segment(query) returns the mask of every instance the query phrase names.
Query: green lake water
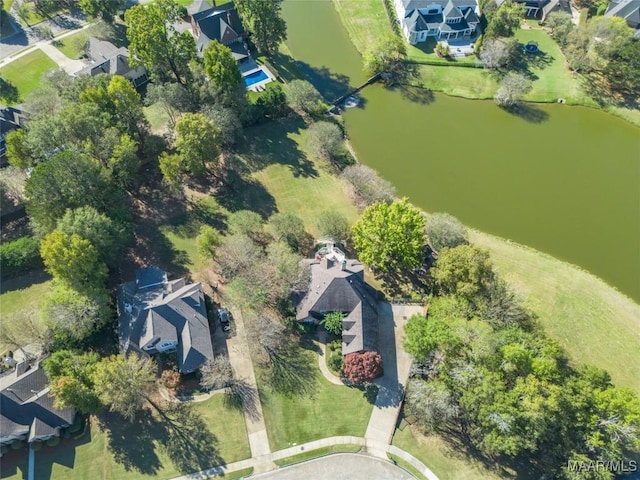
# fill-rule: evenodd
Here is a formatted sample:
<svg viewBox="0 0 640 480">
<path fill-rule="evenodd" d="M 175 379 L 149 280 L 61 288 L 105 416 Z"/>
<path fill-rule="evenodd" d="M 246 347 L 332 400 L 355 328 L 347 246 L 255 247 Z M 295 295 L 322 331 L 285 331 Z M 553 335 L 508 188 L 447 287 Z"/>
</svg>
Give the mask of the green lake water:
<svg viewBox="0 0 640 480">
<path fill-rule="evenodd" d="M 533 105 L 528 119 L 511 115 L 489 101 L 472 101 L 440 95 L 407 95 L 375 85 L 363 90 L 363 107 L 345 111 L 347 133 L 360 161 L 374 168 L 395 185 L 399 193 L 429 212 L 447 211 L 469 226 L 525 244 L 586 269 L 635 299 L 640 301 L 640 129 L 622 120 L 597 110 L 563 105 Z M 288 26 L 288 46 L 303 70 L 326 98 L 333 100 L 364 80 L 359 57 L 330 2 L 317 0 L 287 0 L 282 7 Z"/>
</svg>

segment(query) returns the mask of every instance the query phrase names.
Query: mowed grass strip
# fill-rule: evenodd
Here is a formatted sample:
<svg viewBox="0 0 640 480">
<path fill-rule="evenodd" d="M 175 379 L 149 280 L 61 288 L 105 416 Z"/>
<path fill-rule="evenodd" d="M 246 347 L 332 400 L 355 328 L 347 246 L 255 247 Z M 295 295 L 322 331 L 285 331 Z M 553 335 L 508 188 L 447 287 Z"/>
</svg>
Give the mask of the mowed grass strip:
<svg viewBox="0 0 640 480">
<path fill-rule="evenodd" d="M 549 336 L 559 342 L 576 365 L 585 364 L 594 365 L 608 371 L 616 385 L 630 387 L 640 392 L 640 306 L 598 278 L 579 268 L 532 249 L 483 233 L 472 231 L 471 241 L 481 247 L 488 249 L 498 272 L 524 299 L 526 304 L 535 314 Z"/>
<path fill-rule="evenodd" d="M 5 81 L 9 82 L 18 89 L 19 97 L 18 102 L 23 101 L 28 94 L 38 88 L 42 77 L 45 73 L 57 67 L 56 63 L 40 50 L 37 49 L 32 52 L 8 64 L 0 69 L 0 75 Z"/>
<path fill-rule="evenodd" d="M 273 462 L 280 467 L 297 463 L 327 455 L 334 453 L 357 453 L 363 448 L 358 445 L 342 444 L 338 444 L 304 452 L 299 454 L 287 457 Z"/>
<path fill-rule="evenodd" d="M 383 4 L 383 0 L 333 0 L 333 4 L 351 40 L 358 51 L 363 54 L 369 46 L 376 42 L 379 37 L 392 32 L 391 25 Z"/>
<path fill-rule="evenodd" d="M 140 425 L 124 423 L 120 425 L 114 439 L 115 447 L 109 444 L 109 436 L 94 421 L 88 433 L 76 440 L 64 440 L 56 447 L 43 446 L 36 454 L 36 465 L 35 478 L 57 480 L 135 480 L 152 479 L 159 480 L 172 478 L 188 472 L 179 472 L 171 462 L 164 449 L 153 437 L 153 427 L 145 426 L 144 432 L 140 430 Z M 193 405 L 195 410 L 202 415 L 203 419 L 209 430 L 217 439 L 216 444 L 211 446 L 227 464 L 251 457 L 243 415 L 239 409 L 225 407 L 223 395 L 215 395 L 207 400 Z M 10 480 L 22 480 L 26 467 L 27 449 L 16 452 L 12 451 L 3 458 L 2 472 L 0 478 Z M 236 478 L 233 473 L 230 478 Z"/>
<path fill-rule="evenodd" d="M 362 390 L 345 386 L 331 384 L 318 373 L 314 388 L 310 394 L 288 395 L 272 391 L 264 379 L 269 374 L 259 370 L 258 380 L 261 400 L 271 448 L 274 451 L 326 437 L 347 435 L 360 437 L 364 435 L 372 409 L 372 404 L 368 402 Z M 316 354 L 305 349 L 302 353 L 313 367 L 318 369 Z"/>
</svg>

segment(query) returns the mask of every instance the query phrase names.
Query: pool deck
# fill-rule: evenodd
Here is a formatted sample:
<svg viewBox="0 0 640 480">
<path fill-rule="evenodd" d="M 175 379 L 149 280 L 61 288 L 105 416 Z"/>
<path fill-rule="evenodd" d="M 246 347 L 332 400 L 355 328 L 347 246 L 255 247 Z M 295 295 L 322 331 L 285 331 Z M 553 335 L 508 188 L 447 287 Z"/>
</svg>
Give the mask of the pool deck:
<svg viewBox="0 0 640 480">
<path fill-rule="evenodd" d="M 248 76 L 259 71 L 263 71 L 267 76 L 268 78 L 246 87 L 248 91 L 249 90 L 253 91 L 258 92 L 267 84 L 273 81 L 275 81 L 275 77 L 266 66 L 261 65 L 256 68 L 243 72 L 243 78 Z"/>
</svg>

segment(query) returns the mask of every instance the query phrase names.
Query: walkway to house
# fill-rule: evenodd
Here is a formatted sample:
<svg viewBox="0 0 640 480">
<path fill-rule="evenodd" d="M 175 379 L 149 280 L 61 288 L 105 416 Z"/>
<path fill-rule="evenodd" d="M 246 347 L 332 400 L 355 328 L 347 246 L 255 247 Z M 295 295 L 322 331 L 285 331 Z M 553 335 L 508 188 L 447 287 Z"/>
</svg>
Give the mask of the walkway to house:
<svg viewBox="0 0 640 480">
<path fill-rule="evenodd" d="M 412 360 L 402 347 L 404 326 L 408 318 L 417 313 L 422 313 L 423 306 L 401 305 L 394 305 L 384 302 L 380 302 L 378 307 L 379 317 L 379 345 L 384 367 L 384 375 L 374 382 L 380 387 L 365 435 L 366 440 L 386 445 L 391 443 L 404 395 L 404 391 L 409 375 Z"/>
<path fill-rule="evenodd" d="M 271 470 L 277 468 L 268 457 L 271 452 L 261 405 L 258 394 L 256 381 L 252 362 L 246 337 L 244 323 L 241 313 L 237 308 L 232 311 L 235 324 L 236 335 L 228 339 L 227 343 L 229 359 L 233 369 L 235 378 L 244 381 L 247 389 L 252 391 L 243 402 L 243 410 L 251 452 L 254 459 L 264 458 L 263 463 L 253 464 L 256 472 Z"/>
<path fill-rule="evenodd" d="M 71 59 L 65 55 L 57 48 L 52 45 L 51 41 L 47 42 L 38 42 L 37 46 L 52 60 L 69 75 L 72 75 L 84 68 L 86 64 L 84 61 Z"/>
<path fill-rule="evenodd" d="M 429 480 L 439 480 L 437 476 L 424 464 L 408 453 L 392 445 L 386 445 L 360 437 L 346 436 L 338 436 L 321 439 L 281 450 L 260 457 L 248 459 L 220 466 L 213 467 L 209 469 L 171 479 L 172 480 L 202 480 L 212 477 L 224 476 L 232 472 L 254 467 L 254 474 L 262 473 L 257 469 L 267 463 L 296 455 L 303 452 L 336 445 L 358 445 L 363 447 L 364 453 L 388 461 L 387 452 L 399 457 L 410 464 L 420 472 Z M 269 478 L 279 478 L 275 471 Z"/>
<path fill-rule="evenodd" d="M 331 372 L 328 368 L 326 364 L 326 333 L 323 329 L 318 332 L 318 344 L 321 350 L 318 356 L 318 362 L 319 368 L 322 374 L 326 380 L 335 385 L 346 385 L 341 380 L 341 379 Z"/>
</svg>

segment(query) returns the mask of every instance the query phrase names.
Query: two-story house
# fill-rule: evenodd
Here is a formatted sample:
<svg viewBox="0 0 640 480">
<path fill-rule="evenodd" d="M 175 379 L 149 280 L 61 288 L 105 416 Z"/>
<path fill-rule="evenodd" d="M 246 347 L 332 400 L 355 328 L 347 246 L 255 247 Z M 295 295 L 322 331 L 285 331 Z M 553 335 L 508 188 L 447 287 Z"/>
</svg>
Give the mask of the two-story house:
<svg viewBox="0 0 640 480">
<path fill-rule="evenodd" d="M 438 41 L 442 40 L 469 39 L 476 31 L 479 21 L 478 5 L 476 0 L 395 0 L 395 6 L 403 33 L 410 44 L 425 42 L 430 36 Z"/>
</svg>

